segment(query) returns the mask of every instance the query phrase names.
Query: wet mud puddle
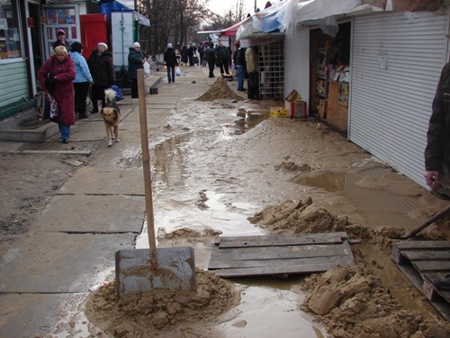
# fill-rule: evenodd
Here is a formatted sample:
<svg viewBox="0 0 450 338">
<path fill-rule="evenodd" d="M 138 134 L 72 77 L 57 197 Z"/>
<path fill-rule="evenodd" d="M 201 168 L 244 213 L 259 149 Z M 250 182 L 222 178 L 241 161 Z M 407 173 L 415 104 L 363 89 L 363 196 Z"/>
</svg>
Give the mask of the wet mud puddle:
<svg viewBox="0 0 450 338">
<path fill-rule="evenodd" d="M 414 210 L 419 207 L 416 195 L 410 195 L 406 190 L 403 194 L 398 190 L 402 188 L 395 185 L 380 184 L 381 178 L 386 180 L 386 176 L 393 175 L 388 168 L 377 168 L 348 173 L 343 173 L 327 172 L 308 176 L 300 175 L 291 180 L 298 184 L 325 190 L 329 192 L 338 194 L 343 196 L 358 209 L 358 213 L 366 220 L 369 226 L 374 227 L 382 226 L 389 227 L 402 227 L 409 228 L 416 225 L 417 221 L 413 215 Z"/>
</svg>

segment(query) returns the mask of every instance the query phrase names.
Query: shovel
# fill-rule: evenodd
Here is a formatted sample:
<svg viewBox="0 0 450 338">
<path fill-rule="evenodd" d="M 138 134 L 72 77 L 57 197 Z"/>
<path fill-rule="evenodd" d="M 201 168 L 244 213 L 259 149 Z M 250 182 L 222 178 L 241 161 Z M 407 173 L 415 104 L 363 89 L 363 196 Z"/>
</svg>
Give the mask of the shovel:
<svg viewBox="0 0 450 338">
<path fill-rule="evenodd" d="M 196 282 L 194 253 L 192 247 L 156 248 L 156 241 L 155 237 L 151 180 L 146 107 L 144 73 L 143 69 L 138 69 L 138 88 L 142 155 L 145 189 L 145 194 L 147 221 L 149 245 L 150 250 L 146 249 L 124 250 L 117 251 L 115 255 L 116 275 L 116 294 L 117 300 L 132 292 L 150 291 L 154 289 L 190 290 L 192 291 L 196 290 Z"/>
<path fill-rule="evenodd" d="M 391 237 L 389 238 L 396 239 L 408 239 L 416 235 L 430 225 L 440 218 L 446 215 L 450 210 L 450 205 L 440 211 L 430 218 L 428 219 L 418 227 L 407 234 L 402 236 L 395 237 Z"/>
</svg>

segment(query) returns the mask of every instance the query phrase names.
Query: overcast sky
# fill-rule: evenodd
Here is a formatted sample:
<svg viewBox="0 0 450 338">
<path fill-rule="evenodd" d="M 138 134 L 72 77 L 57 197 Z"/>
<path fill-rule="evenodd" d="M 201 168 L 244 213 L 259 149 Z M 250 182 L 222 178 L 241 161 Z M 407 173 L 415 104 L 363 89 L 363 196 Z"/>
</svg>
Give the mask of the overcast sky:
<svg viewBox="0 0 450 338">
<path fill-rule="evenodd" d="M 235 7 L 236 3 L 236 0 L 210 0 L 209 5 L 208 4 L 209 9 L 216 13 L 221 14 Z M 245 0 L 244 5 L 244 12 L 250 12 L 252 15 L 254 12 L 255 0 Z M 257 0 L 257 7 L 262 8 L 268 0 Z"/>
</svg>

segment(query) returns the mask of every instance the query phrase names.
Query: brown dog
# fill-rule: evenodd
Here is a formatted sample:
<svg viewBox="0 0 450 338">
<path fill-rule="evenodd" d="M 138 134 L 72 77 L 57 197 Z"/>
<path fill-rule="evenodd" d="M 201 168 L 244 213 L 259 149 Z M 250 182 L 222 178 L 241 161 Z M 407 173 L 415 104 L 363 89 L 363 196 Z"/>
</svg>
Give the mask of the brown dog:
<svg viewBox="0 0 450 338">
<path fill-rule="evenodd" d="M 108 147 L 111 147 L 115 138 L 115 142 L 120 142 L 118 131 L 119 127 L 120 119 L 120 110 L 115 100 L 115 96 L 116 94 L 114 90 L 110 89 L 105 89 L 105 107 L 102 107 L 101 112 L 104 122 L 108 139 Z"/>
</svg>

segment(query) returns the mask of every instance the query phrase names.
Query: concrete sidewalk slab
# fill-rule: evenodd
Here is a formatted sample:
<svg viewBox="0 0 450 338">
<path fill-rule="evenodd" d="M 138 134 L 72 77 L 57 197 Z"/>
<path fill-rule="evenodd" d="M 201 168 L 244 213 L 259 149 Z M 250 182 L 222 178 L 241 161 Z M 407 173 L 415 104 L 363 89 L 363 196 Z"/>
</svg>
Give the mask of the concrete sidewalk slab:
<svg viewBox="0 0 450 338">
<path fill-rule="evenodd" d="M 119 196 L 115 195 L 111 196 L 75 195 L 61 195 L 54 197 L 46 207 L 33 227 L 33 231 L 46 232 L 91 233 L 130 233 L 139 234 L 142 230 L 143 221 L 145 214 L 145 198 L 142 196 Z M 64 217 L 59 216 L 64 209 Z"/>
<path fill-rule="evenodd" d="M 144 179 L 142 169 L 136 169 L 124 170 L 119 167 L 117 171 L 112 165 L 110 171 L 101 171 L 97 168 L 81 168 L 58 192 L 58 194 L 76 194 L 99 195 L 132 195 L 136 196 L 145 195 Z"/>
<path fill-rule="evenodd" d="M 97 285 L 105 279 L 107 275 L 114 273 L 115 259 L 115 251 L 133 248 L 135 236 L 134 234 L 104 234 L 100 235 L 82 234 L 44 233 L 32 233 L 1 258 L 0 265 L 1 272 L 0 283 L 0 293 L 76 293 L 87 292 L 89 287 Z M 64 212 L 59 216 L 64 220 Z"/>
<path fill-rule="evenodd" d="M 80 303 L 85 295 L 63 295 L 57 294 L 53 295 L 45 294 L 0 294 L 0 337 L 11 337 L 32 338 L 46 336 L 50 334 L 58 322 L 58 317 L 54 314 L 60 314 L 62 305 L 68 303 L 73 303 L 75 297 Z M 10 304 L 14 304 L 13 308 Z"/>
<path fill-rule="evenodd" d="M 97 121 L 90 121 L 86 123 L 84 122 L 78 123 L 71 128 L 70 137 L 70 141 L 99 141 L 103 140 L 106 136 L 105 128 L 103 121 L 99 120 Z"/>
</svg>

